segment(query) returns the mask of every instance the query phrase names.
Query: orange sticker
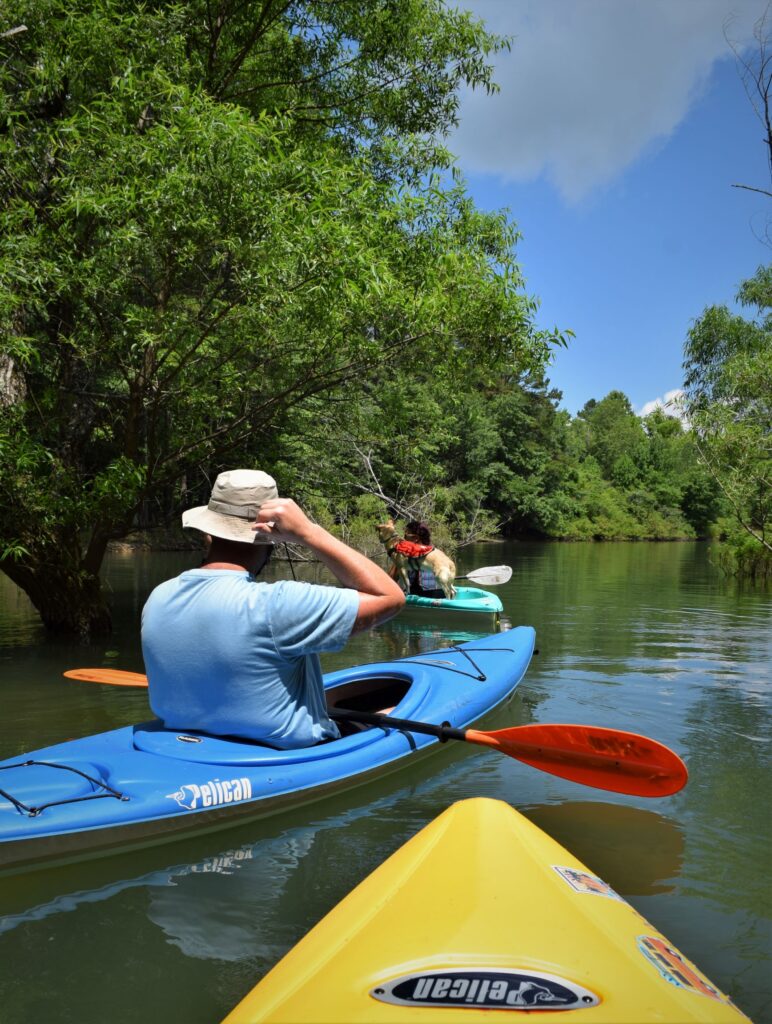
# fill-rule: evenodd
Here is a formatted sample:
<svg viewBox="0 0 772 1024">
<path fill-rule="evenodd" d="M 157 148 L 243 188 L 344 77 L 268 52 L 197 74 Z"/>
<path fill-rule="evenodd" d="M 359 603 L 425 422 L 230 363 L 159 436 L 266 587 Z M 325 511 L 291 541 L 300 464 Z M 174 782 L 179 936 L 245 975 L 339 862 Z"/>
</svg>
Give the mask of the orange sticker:
<svg viewBox="0 0 772 1024">
<path fill-rule="evenodd" d="M 553 869 L 577 892 L 583 894 L 604 896 L 625 902 L 608 884 L 598 877 L 577 869 L 563 866 L 553 865 Z"/>
<path fill-rule="evenodd" d="M 721 1002 L 727 1003 L 732 1002 L 712 985 L 708 981 L 705 977 L 687 962 L 680 952 L 658 936 L 637 936 L 637 944 L 641 951 L 665 978 L 669 982 L 679 987 L 694 991 Z"/>
</svg>

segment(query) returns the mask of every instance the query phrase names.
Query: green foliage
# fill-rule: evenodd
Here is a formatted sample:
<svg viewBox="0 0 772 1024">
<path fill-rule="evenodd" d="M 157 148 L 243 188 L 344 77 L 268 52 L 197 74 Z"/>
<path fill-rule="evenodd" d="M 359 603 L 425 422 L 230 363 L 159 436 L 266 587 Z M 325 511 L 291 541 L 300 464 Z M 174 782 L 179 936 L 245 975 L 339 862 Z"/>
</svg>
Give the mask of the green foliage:
<svg viewBox="0 0 772 1024">
<path fill-rule="evenodd" d="M 717 545 L 714 557 L 715 562 L 725 574 L 739 578 L 762 582 L 766 582 L 772 579 L 772 556 L 767 548 L 741 526 L 735 518 L 724 518 L 718 524 L 721 543 Z"/>
<path fill-rule="evenodd" d="M 447 549 L 500 532 L 566 539 L 667 538 L 703 535 L 721 512 L 715 466 L 698 467 L 695 444 L 711 437 L 713 460 L 737 458 L 746 471 L 762 436 L 766 321 L 750 324 L 719 310 L 695 329 L 687 365 L 695 414 L 714 410 L 695 433 L 659 413 L 640 421 L 621 391 L 591 401 L 573 421 L 544 377 L 550 351 L 571 334 L 539 331 L 516 259 L 517 229 L 505 214 L 476 210 L 442 142 L 455 121 L 460 87 L 494 88 L 489 57 L 505 44 L 470 16 L 434 0 L 374 0 L 368 4 L 272 1 L 215 7 L 202 1 L 139 6 L 126 0 L 8 0 L 0 14 L 0 468 L 0 558 L 3 570 L 28 593 L 48 625 L 84 633 L 109 624 L 98 573 L 107 544 L 132 530 L 175 521 L 181 508 L 205 500 L 213 474 L 237 464 L 263 466 L 321 522 L 366 550 L 374 542 L 373 524 L 386 515 L 429 519 L 439 545 Z M 743 286 L 743 300 L 768 309 L 769 271 Z M 757 518 L 767 512 L 747 492 L 741 499 Z M 28 31 L 2 38 L 2 29 L 20 24 Z"/>
<path fill-rule="evenodd" d="M 772 327 L 772 265 L 759 267 L 754 277 L 740 285 L 737 299 L 745 306 L 757 309 L 757 317 L 753 321 L 730 313 L 726 306 L 714 306 L 706 309 L 690 331 L 684 350 L 685 385 L 688 412 L 692 415 L 724 401 L 737 407 L 736 377 L 747 360 L 769 353 Z"/>
<path fill-rule="evenodd" d="M 450 388 L 473 368 L 483 376 L 542 365 L 552 344 L 563 339 L 533 329 L 534 302 L 525 295 L 514 253 L 518 233 L 505 216 L 477 211 L 459 180 L 437 176 L 450 165 L 440 140 L 454 122 L 461 85 L 492 87 L 489 55 L 503 44 L 471 17 L 433 0 L 384 0 L 364 5 L 270 0 L 215 9 L 199 0 L 183 5 L 138 6 L 125 0 L 8 0 L 0 26 L 26 24 L 27 32 L 0 39 L 0 368 L 7 383 L 0 398 L 11 419 L 0 446 L 0 497 L 10 513 L 0 524 L 3 567 L 39 606 L 42 575 L 63 581 L 59 601 L 65 619 L 68 581 L 90 577 L 94 594 L 105 545 L 137 523 L 199 498 L 216 469 L 278 455 L 285 425 L 327 404 L 346 403 L 368 410 L 369 382 L 403 355 L 432 364 L 437 381 Z M 301 437 L 284 462 L 292 466 L 304 443 Z M 79 609 L 77 629 L 87 629 L 88 608 Z"/>
<path fill-rule="evenodd" d="M 732 550 L 723 560 L 742 574 L 764 574 L 757 566 L 772 559 L 772 540 L 769 535 L 772 505 L 772 267 L 761 267 L 755 276 L 741 286 L 738 298 L 743 304 L 757 308 L 755 320 L 731 314 L 725 307 L 709 307 L 695 323 L 685 347 L 687 407 L 693 426 L 701 461 L 723 495 L 725 505 L 736 526 L 727 532 L 727 543 Z"/>
<path fill-rule="evenodd" d="M 560 397 L 538 374 L 516 379 L 502 375 L 494 384 L 470 373 L 463 393 L 451 389 L 417 364 L 395 364 L 385 378 L 374 381 L 366 404 L 319 406 L 313 416 L 294 417 L 280 441 L 280 466 L 288 485 L 306 501 L 333 511 L 338 524 L 358 523 L 353 533 L 367 549 L 370 526 L 386 514 L 427 518 L 435 528 L 447 531 L 450 548 L 501 532 L 569 540 L 686 539 L 707 535 L 722 506 L 711 476 L 698 465 L 694 437 L 678 420 L 657 411 L 641 422 L 629 424 L 628 436 L 634 439 L 637 463 L 624 451 L 606 473 L 590 449 L 597 450 L 599 431 L 579 416 L 574 420 L 556 408 Z M 617 392 L 609 401 L 593 402 L 590 409 L 622 408 L 626 417 L 634 416 Z M 368 504 L 363 523 L 351 496 L 368 493 L 376 505 Z"/>
<path fill-rule="evenodd" d="M 598 463 L 606 477 L 614 479 L 623 487 L 630 487 L 640 476 L 647 447 L 643 425 L 634 412 L 627 396 L 618 391 L 612 391 L 599 402 L 588 403 L 577 416 L 587 424 L 588 432 L 584 437 L 588 452 Z"/>
</svg>

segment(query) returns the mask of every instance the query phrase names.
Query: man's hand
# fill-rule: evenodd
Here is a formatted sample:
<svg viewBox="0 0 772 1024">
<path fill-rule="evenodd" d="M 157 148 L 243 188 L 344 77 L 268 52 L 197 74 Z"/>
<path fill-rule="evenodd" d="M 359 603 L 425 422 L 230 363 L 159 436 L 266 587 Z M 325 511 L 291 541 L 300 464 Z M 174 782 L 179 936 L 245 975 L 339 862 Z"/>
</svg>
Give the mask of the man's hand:
<svg viewBox="0 0 772 1024">
<path fill-rule="evenodd" d="M 356 590 L 359 594 L 359 609 L 352 632 L 368 629 L 392 617 L 405 604 L 405 596 L 399 585 L 382 569 L 368 558 L 333 536 L 322 527 L 312 522 L 292 499 L 278 498 L 267 501 L 261 506 L 253 529 L 274 541 L 301 543 L 309 547 L 344 587 Z"/>
<path fill-rule="evenodd" d="M 292 499 L 284 498 L 277 498 L 265 501 L 259 510 L 256 524 L 251 528 L 255 531 L 262 533 L 276 542 L 282 542 L 308 544 L 316 528 L 306 515 Z"/>
</svg>

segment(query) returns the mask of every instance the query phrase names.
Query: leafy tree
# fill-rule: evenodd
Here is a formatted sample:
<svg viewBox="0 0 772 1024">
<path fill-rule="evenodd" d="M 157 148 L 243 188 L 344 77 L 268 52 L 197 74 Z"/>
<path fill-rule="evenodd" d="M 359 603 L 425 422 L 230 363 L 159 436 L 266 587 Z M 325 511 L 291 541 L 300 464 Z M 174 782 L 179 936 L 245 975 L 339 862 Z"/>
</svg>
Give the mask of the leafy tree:
<svg viewBox="0 0 772 1024">
<path fill-rule="evenodd" d="M 635 509 L 631 512 L 627 508 L 623 493 L 609 481 L 605 479 L 599 463 L 592 457 L 588 457 L 581 464 L 572 490 L 575 504 L 575 515 L 567 524 L 564 536 L 569 539 L 588 540 L 641 539 L 644 533 Z"/>
<path fill-rule="evenodd" d="M 732 313 L 724 306 L 709 307 L 698 319 L 689 334 L 685 349 L 685 383 L 688 413 L 694 427 L 696 440 L 701 459 L 725 497 L 735 522 L 766 554 L 767 564 L 772 553 L 769 525 L 772 512 L 772 306 L 772 266 L 760 267 L 754 277 L 742 285 L 738 297 L 742 305 L 756 309 L 758 315 L 752 320 Z"/>
<path fill-rule="evenodd" d="M 578 415 L 590 427 L 587 442 L 589 454 L 596 459 L 607 479 L 616 480 L 624 487 L 632 484 L 639 478 L 643 469 L 647 447 L 642 423 L 634 412 L 627 396 L 619 391 L 611 391 L 601 402 L 588 402 Z"/>
<path fill-rule="evenodd" d="M 721 491 L 714 479 L 697 461 L 684 480 L 680 498 L 680 506 L 686 520 L 694 530 L 696 537 L 707 538 L 720 517 L 723 506 Z"/>
<path fill-rule="evenodd" d="M 339 528 L 365 549 L 373 549 L 373 522 L 387 510 L 399 517 L 418 515 L 428 518 L 451 547 L 501 531 L 514 535 L 570 539 L 676 539 L 705 536 L 721 514 L 720 493 L 712 477 L 699 463 L 693 434 L 677 419 L 656 411 L 630 429 L 640 450 L 627 480 L 618 471 L 628 456 L 621 454 L 607 476 L 589 449 L 592 436 L 589 421 L 558 410 L 560 396 L 540 374 L 485 376 L 470 367 L 463 392 L 451 387 L 423 364 L 406 358 L 367 380 L 367 398 L 355 403 L 317 401 L 294 412 L 278 439 L 274 465 L 322 518 L 332 516 Z M 630 415 L 627 399 L 619 405 Z M 365 507 L 372 513 L 368 522 L 362 511 Z M 603 404 L 593 400 L 590 411 Z"/>
<path fill-rule="evenodd" d="M 760 266 L 753 278 L 742 283 L 738 296 L 739 303 L 758 312 L 753 320 L 732 314 L 724 305 L 707 308 L 687 336 L 684 367 L 687 408 L 693 424 L 701 462 L 707 468 L 728 509 L 728 519 L 723 521 L 727 542 L 720 558 L 725 566 L 742 575 L 766 575 L 772 572 L 772 548 L 768 528 L 771 507 L 772 429 L 772 265 Z M 772 179 L 772 58 L 770 38 L 770 3 L 754 25 L 755 51 L 734 44 L 728 35 L 731 19 L 727 24 L 727 40 L 734 51 L 743 85 L 763 129 L 767 169 Z M 733 186 L 771 197 L 770 188 L 740 184 Z M 767 214 L 764 242 L 770 244 L 770 220 Z"/>
<path fill-rule="evenodd" d="M 699 518 L 695 504 L 693 521 L 686 508 L 687 485 L 691 482 L 695 488 L 708 477 L 698 469 L 696 451 L 690 433 L 684 430 L 679 420 L 657 410 L 642 420 L 636 416 L 626 396 L 616 390 L 600 401 L 592 399 L 568 425 L 564 458 L 575 470 L 564 477 L 564 503 L 567 511 L 560 536 L 577 539 L 672 539 L 703 535 L 718 513 L 713 487 L 707 487 Z"/>
<path fill-rule="evenodd" d="M 519 381 L 506 380 L 485 403 L 497 438 L 493 473 L 489 474 L 487 482 L 486 505 L 497 512 L 505 532 L 513 534 L 561 535 L 566 509 L 563 491 L 567 475 L 572 473 L 565 456 L 567 414 L 558 412 L 557 406 L 562 394 L 550 386 L 542 373 L 527 375 Z"/>
<path fill-rule="evenodd" d="M 461 380 L 471 365 L 540 366 L 551 339 L 537 333 L 514 258 L 515 230 L 502 215 L 477 212 L 459 181 L 443 187 L 432 169 L 448 165 L 440 139 L 453 122 L 461 83 L 491 88 L 488 54 L 502 44 L 473 19 L 432 0 L 384 0 L 366 4 L 265 0 L 258 4 L 137 4 L 126 0 L 8 0 L 0 16 L 0 376 L 3 419 L 0 428 L 0 554 L 4 571 L 28 594 L 48 627 L 83 633 L 109 629 L 109 610 L 98 578 L 107 542 L 124 535 L 141 512 L 205 496 L 205 472 L 264 456 L 294 412 L 320 399 L 364 401 L 368 377 L 406 352 L 432 364 L 439 380 Z"/>
<path fill-rule="evenodd" d="M 555 412 L 559 393 L 550 390 L 539 373 L 520 381 L 506 374 L 492 380 L 479 366 L 469 368 L 463 389 L 448 386 L 448 381 L 430 367 L 409 358 L 396 362 L 367 382 L 367 399 L 354 404 L 325 406 L 312 414 L 300 410 L 280 440 L 283 464 L 292 457 L 289 479 L 317 502 L 334 508 L 341 522 L 348 523 L 357 506 L 351 497 L 364 492 L 380 498 L 381 515 L 385 509 L 398 516 L 418 516 L 430 519 L 435 529 L 445 529 L 454 544 L 463 544 L 500 531 L 560 534 L 560 480 L 569 469 L 562 450 L 562 437 L 569 414 Z M 322 461 L 310 453 L 324 451 Z"/>
<path fill-rule="evenodd" d="M 712 477 L 699 462 L 694 432 L 685 428 L 679 418 L 666 415 L 661 409 L 656 409 L 642 421 L 649 440 L 648 467 L 645 482 L 647 487 L 656 498 L 660 508 L 680 511 L 697 536 L 704 538 L 722 513 L 722 502 L 719 488 Z"/>
</svg>

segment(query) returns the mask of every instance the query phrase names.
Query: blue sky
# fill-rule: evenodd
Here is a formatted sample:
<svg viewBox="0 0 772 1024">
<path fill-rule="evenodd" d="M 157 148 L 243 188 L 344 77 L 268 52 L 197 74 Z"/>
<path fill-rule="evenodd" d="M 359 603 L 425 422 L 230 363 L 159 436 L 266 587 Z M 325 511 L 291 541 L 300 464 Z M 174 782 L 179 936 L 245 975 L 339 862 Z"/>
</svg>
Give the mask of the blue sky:
<svg viewBox="0 0 772 1024">
<path fill-rule="evenodd" d="M 568 350 L 557 350 L 548 377 L 563 393 L 562 407 L 574 414 L 591 398 L 599 399 L 615 388 L 625 392 L 639 413 L 680 387 L 683 343 L 691 323 L 708 304 L 723 303 L 733 307 L 738 285 L 771 257 L 762 237 L 770 198 L 731 186 L 735 183 L 770 189 L 763 130 L 745 91 L 724 30 L 739 44 L 752 42 L 753 24 L 766 10 L 766 0 L 468 0 L 460 5 L 483 18 L 492 30 L 516 37 L 510 53 L 495 58 L 500 95 L 468 94 L 462 99 L 460 128 L 449 142 L 478 206 L 488 209 L 508 208 L 523 237 L 517 250 L 528 293 L 540 298 L 538 326 L 574 330 Z"/>
</svg>

